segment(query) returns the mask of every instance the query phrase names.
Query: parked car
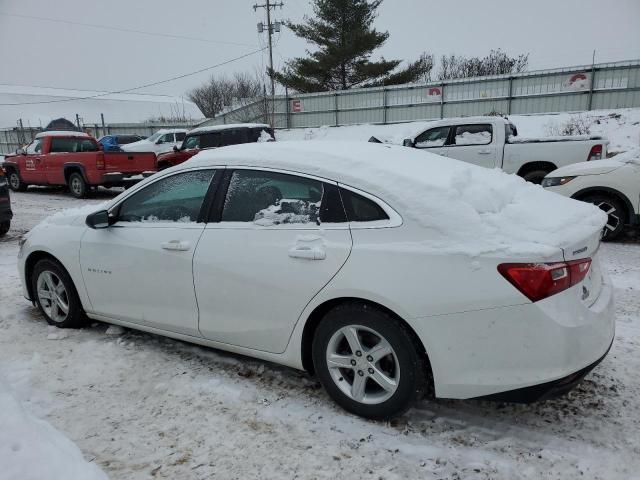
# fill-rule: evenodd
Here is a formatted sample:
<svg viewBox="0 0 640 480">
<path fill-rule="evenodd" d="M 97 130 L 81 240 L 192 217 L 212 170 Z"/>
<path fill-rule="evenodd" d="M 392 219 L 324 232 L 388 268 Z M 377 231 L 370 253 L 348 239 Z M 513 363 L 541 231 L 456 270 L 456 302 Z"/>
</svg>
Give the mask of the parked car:
<svg viewBox="0 0 640 480">
<path fill-rule="evenodd" d="M 97 140 L 102 146 L 105 151 L 122 151 L 120 146 L 140 141 L 147 138 L 139 135 L 128 134 L 123 135 L 106 135 Z"/>
<path fill-rule="evenodd" d="M 347 410 L 369 418 L 387 418 L 402 413 L 426 391 L 444 398 L 487 398 L 528 401 L 568 391 L 608 353 L 614 334 L 614 309 L 611 283 L 601 269 L 597 254 L 604 214 L 592 206 L 554 195 L 510 175 L 395 146 L 329 142 L 278 142 L 240 145 L 203 151 L 189 161 L 154 175 L 100 207 L 92 206 L 60 213 L 29 231 L 19 253 L 19 269 L 26 297 L 34 302 L 51 325 L 76 328 L 89 318 L 168 336 L 315 372 L 331 397 Z M 546 215 L 533 214 L 544 207 Z"/>
<path fill-rule="evenodd" d="M 8 175 L 9 187 L 16 191 L 25 191 L 29 185 L 67 185 L 73 197 L 83 198 L 91 187 L 102 186 L 106 187 L 129 186 L 137 182 L 143 177 L 155 173 L 155 153 L 104 152 L 94 138 L 84 133 L 64 131 L 38 133 L 35 138 L 24 150 L 20 149 L 15 155 L 5 157 L 4 167 Z"/>
<path fill-rule="evenodd" d="M 612 240 L 619 236 L 626 225 L 640 225 L 640 149 L 636 149 L 606 160 L 592 163 L 584 162 L 562 167 L 550 173 L 542 182 L 542 186 L 551 191 L 579 200 L 595 204 L 607 214 L 608 220 L 603 232 L 603 239 Z"/>
<path fill-rule="evenodd" d="M 211 148 L 247 143 L 252 143 L 262 141 L 275 141 L 274 131 L 269 125 L 263 124 L 230 124 L 214 126 L 200 127 L 189 131 L 180 147 L 174 147 L 173 151 L 158 155 L 157 161 L 159 170 L 179 164 L 187 160 L 196 154 L 201 150 Z"/>
<path fill-rule="evenodd" d="M 153 152 L 157 155 L 165 152 L 172 151 L 174 147 L 181 145 L 185 138 L 187 129 L 162 129 L 157 132 L 148 138 L 124 145 L 121 146 L 123 151 L 132 152 Z"/>
<path fill-rule="evenodd" d="M 0 236 L 4 236 L 9 231 L 11 222 L 13 215 L 11 208 L 10 197 L 7 179 L 1 165 L 0 167 Z"/>
<path fill-rule="evenodd" d="M 598 160 L 606 157 L 606 150 L 609 142 L 599 136 L 574 136 L 535 138 L 518 138 L 516 127 L 507 118 L 488 116 L 490 117 L 472 117 L 450 118 L 434 122 L 428 129 L 404 140 L 404 145 L 488 168 L 500 168 L 508 173 L 515 173 L 530 182 L 539 184 L 548 173 L 562 166 L 585 161 Z"/>
</svg>

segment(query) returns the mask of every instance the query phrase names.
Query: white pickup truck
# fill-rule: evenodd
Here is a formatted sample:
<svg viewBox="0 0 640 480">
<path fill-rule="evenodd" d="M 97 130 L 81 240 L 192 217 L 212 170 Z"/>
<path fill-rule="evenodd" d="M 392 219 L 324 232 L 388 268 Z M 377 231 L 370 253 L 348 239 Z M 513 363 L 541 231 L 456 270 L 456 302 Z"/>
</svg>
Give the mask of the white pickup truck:
<svg viewBox="0 0 640 480">
<path fill-rule="evenodd" d="M 516 126 L 504 117 L 469 117 L 451 118 L 433 122 L 428 129 L 404 140 L 404 145 L 490 168 L 500 168 L 509 173 L 516 173 L 528 181 L 539 184 L 548 173 L 562 166 L 575 163 L 606 158 L 608 140 L 598 136 L 576 136 L 529 138 L 518 137 Z"/>
</svg>

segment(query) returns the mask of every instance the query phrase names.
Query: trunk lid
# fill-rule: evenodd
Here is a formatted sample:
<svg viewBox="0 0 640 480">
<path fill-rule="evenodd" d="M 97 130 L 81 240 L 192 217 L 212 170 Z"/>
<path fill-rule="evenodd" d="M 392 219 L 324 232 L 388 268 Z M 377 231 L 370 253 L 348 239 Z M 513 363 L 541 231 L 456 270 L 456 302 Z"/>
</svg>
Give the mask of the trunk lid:
<svg viewBox="0 0 640 480">
<path fill-rule="evenodd" d="M 105 173 L 111 172 L 132 173 L 136 174 L 148 171 L 156 171 L 156 158 L 155 153 L 151 152 L 104 152 L 105 160 Z"/>
<path fill-rule="evenodd" d="M 579 292 L 582 303 L 589 306 L 597 300 L 603 285 L 603 275 L 599 259 L 598 251 L 600 246 L 601 230 L 597 230 L 591 234 L 575 242 L 569 244 L 563 247 L 563 252 L 565 261 L 579 260 L 580 259 L 591 258 L 592 262 L 588 272 L 584 279 L 578 286 L 581 287 Z"/>
</svg>

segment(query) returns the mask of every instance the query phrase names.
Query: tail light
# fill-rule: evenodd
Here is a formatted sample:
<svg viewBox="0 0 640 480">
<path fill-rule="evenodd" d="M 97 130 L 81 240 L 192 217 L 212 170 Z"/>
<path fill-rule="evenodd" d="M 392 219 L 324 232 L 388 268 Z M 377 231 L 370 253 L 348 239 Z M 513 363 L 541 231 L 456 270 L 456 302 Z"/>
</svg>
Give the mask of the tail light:
<svg viewBox="0 0 640 480">
<path fill-rule="evenodd" d="M 602 159 L 603 147 L 601 144 L 597 144 L 599 145 L 594 145 L 591 149 L 587 159 L 587 161 L 595 160 L 599 160 Z"/>
<path fill-rule="evenodd" d="M 96 169 L 101 170 L 105 169 L 105 164 L 104 153 L 100 152 L 98 152 L 96 158 Z"/>
<path fill-rule="evenodd" d="M 508 281 L 533 302 L 541 300 L 561 292 L 579 283 L 587 276 L 591 263 L 591 258 L 565 262 L 543 263 L 507 263 L 498 265 L 498 270 Z"/>
</svg>

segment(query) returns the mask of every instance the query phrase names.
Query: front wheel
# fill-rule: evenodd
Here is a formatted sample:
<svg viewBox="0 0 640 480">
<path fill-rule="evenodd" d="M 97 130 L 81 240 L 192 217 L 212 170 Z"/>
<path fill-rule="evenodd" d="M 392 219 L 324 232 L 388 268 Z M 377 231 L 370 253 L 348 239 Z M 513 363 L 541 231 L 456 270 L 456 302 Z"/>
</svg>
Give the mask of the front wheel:
<svg viewBox="0 0 640 480">
<path fill-rule="evenodd" d="M 388 313 L 365 304 L 349 303 L 335 308 L 327 314 L 318 327 L 313 340 L 312 353 L 315 372 L 328 394 L 343 408 L 355 414 L 372 419 L 388 419 L 402 414 L 425 393 L 429 368 L 406 327 Z"/>
<path fill-rule="evenodd" d="M 615 198 L 604 195 L 593 195 L 581 199 L 584 201 L 595 205 L 607 214 L 607 222 L 604 228 L 603 227 L 602 239 L 606 241 L 613 240 L 620 235 L 624 227 L 626 219 L 626 215 L 622 203 Z"/>
<path fill-rule="evenodd" d="M 75 172 L 70 175 L 68 182 L 70 192 L 74 197 L 79 198 L 84 198 L 86 195 L 88 190 L 88 186 L 83 177 L 80 173 Z"/>
<path fill-rule="evenodd" d="M 42 259 L 35 265 L 31 279 L 33 297 L 39 309 L 49 324 L 62 328 L 79 328 L 85 323 L 85 315 L 78 295 L 72 280 L 66 271 L 58 262 L 48 259 Z"/>
<path fill-rule="evenodd" d="M 26 191 L 28 185 L 22 181 L 19 175 L 15 170 L 11 170 L 9 173 L 8 183 L 11 190 L 21 192 Z"/>
</svg>

